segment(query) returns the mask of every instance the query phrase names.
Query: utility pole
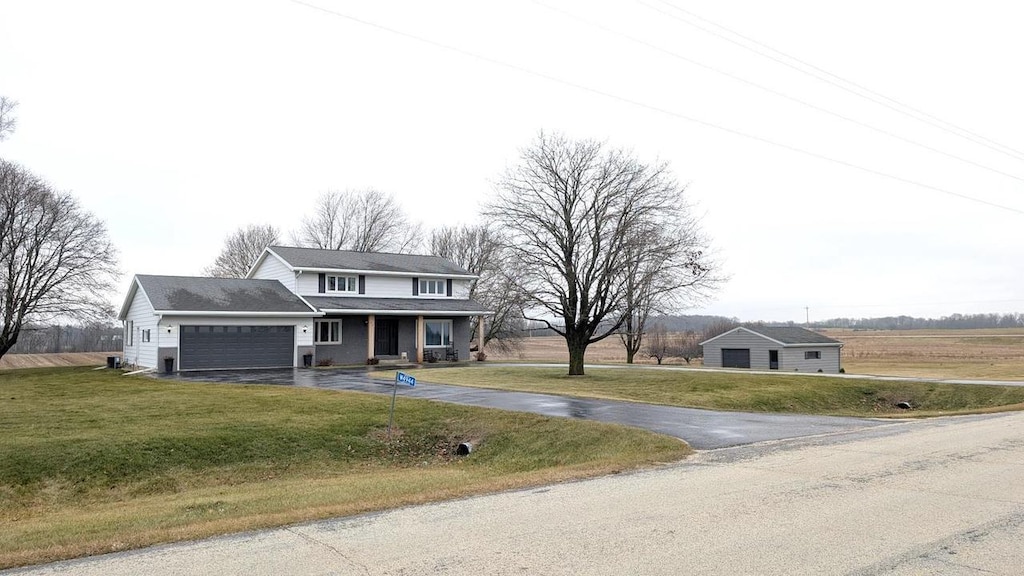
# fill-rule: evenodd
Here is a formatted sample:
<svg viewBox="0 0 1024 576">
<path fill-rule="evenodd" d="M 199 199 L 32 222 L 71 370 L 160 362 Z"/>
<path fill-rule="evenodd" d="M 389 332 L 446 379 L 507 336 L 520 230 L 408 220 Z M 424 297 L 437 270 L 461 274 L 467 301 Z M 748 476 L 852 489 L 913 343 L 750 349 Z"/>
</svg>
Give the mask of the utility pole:
<svg viewBox="0 0 1024 576">
<path fill-rule="evenodd" d="M 805 324 L 806 324 L 807 327 L 809 327 L 809 307 L 805 306 L 806 320 Z"/>
</svg>

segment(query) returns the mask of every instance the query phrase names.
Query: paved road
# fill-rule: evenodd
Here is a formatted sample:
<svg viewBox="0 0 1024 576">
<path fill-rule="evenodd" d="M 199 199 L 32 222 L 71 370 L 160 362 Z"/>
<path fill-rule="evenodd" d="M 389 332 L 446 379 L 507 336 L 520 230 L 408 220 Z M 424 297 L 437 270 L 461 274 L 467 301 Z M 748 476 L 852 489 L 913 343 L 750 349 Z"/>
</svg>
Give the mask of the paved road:
<svg viewBox="0 0 1024 576">
<path fill-rule="evenodd" d="M 758 442 L 831 433 L 883 425 L 900 425 L 896 421 L 783 414 L 724 412 L 624 402 L 572 398 L 543 394 L 514 392 L 438 384 L 421 381 L 416 388 L 400 387 L 401 397 L 413 397 L 468 405 L 534 413 L 549 416 L 577 418 L 630 425 L 681 438 L 697 449 L 715 449 Z M 389 394 L 392 390 L 391 380 L 370 377 L 365 370 L 286 370 L 195 372 L 161 377 L 190 380 L 301 386 Z"/>
<path fill-rule="evenodd" d="M 680 575 L 801 575 L 1021 574 L 1024 550 L 1024 413 L 933 420 L 701 453 L 683 463 L 651 471 L 408 508 L 378 514 L 309 524 L 37 567 L 14 574 L 105 576 L 138 575 L 340 575 L 345 574 L 416 575 Z"/>
</svg>

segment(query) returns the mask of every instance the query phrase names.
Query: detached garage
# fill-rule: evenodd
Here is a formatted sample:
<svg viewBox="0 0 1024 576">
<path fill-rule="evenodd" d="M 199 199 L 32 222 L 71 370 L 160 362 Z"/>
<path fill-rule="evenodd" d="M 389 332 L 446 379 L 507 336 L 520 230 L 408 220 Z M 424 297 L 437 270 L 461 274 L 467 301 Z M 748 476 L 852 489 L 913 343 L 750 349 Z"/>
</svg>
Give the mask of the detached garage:
<svg viewBox="0 0 1024 576">
<path fill-rule="evenodd" d="M 704 363 L 705 367 L 806 372 L 838 373 L 840 369 L 841 342 L 804 328 L 788 326 L 775 327 L 755 326 L 742 326 L 702 342 Z"/>
<path fill-rule="evenodd" d="M 173 370 L 200 370 L 290 367 L 301 365 L 303 355 L 313 351 L 313 327 L 315 318 L 322 315 L 276 280 L 232 279 L 137 275 L 118 317 L 124 324 L 124 364 L 143 368 L 163 368 L 169 364 Z"/>
</svg>

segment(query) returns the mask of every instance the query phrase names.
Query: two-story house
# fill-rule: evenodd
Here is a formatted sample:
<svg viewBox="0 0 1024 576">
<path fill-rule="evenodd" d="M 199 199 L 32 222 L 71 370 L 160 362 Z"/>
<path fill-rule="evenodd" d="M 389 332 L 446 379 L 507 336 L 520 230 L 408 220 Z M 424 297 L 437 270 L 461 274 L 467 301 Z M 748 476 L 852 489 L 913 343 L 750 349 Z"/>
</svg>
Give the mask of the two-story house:
<svg viewBox="0 0 1024 576">
<path fill-rule="evenodd" d="M 147 368 L 163 367 L 168 358 L 176 370 L 290 367 L 321 363 L 362 364 L 369 358 L 423 360 L 430 357 L 469 360 L 471 339 L 483 342 L 484 317 L 491 313 L 469 297 L 469 288 L 476 277 L 447 259 L 433 256 L 342 251 L 273 246 L 266 249 L 244 279 L 143 275 L 135 276 L 118 317 L 124 324 L 124 364 Z M 479 318 L 477 334 L 470 334 L 472 318 Z"/>
</svg>

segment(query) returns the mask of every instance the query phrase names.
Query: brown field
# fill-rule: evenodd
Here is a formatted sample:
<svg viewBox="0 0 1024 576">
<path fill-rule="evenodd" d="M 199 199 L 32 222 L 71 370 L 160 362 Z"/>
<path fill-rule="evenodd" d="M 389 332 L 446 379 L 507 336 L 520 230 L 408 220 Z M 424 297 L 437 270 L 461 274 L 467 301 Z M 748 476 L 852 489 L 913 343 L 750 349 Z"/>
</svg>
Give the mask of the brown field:
<svg viewBox="0 0 1024 576">
<path fill-rule="evenodd" d="M 935 378 L 1010 380 L 1024 380 L 1024 329 L 873 331 L 859 331 L 829 328 L 822 333 L 843 342 L 842 363 L 847 373 Z M 568 353 L 561 337 L 545 337 L 524 338 L 521 352 L 509 354 L 488 350 L 488 360 L 517 361 L 568 362 Z M 625 349 L 618 338 L 612 337 L 590 346 L 586 358 L 589 363 L 625 363 Z M 640 355 L 638 363 L 654 365 L 655 361 Z M 686 365 L 682 359 L 671 358 L 665 364 Z M 698 359 L 691 364 L 698 367 L 702 365 Z"/>
<path fill-rule="evenodd" d="M 0 370 L 7 369 L 55 367 L 78 366 L 106 366 L 106 356 L 119 356 L 121 352 L 90 352 L 88 353 L 63 353 L 41 354 L 8 354 L 0 358 Z"/>
</svg>

